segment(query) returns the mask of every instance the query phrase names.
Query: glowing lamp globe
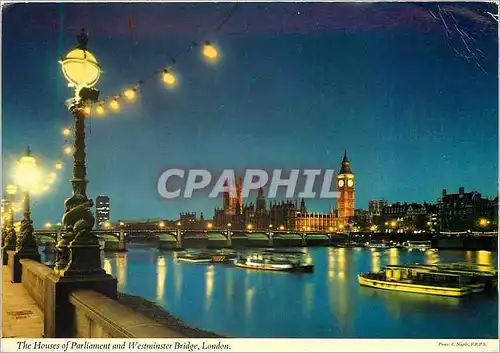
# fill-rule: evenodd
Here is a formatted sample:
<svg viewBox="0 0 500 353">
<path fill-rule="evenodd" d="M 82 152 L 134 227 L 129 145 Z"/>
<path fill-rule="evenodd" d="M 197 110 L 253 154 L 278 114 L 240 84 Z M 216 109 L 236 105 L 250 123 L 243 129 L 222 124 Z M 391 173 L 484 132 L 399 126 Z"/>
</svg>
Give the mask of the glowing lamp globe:
<svg viewBox="0 0 500 353">
<path fill-rule="evenodd" d="M 76 48 L 69 52 L 60 62 L 64 76 L 68 82 L 70 87 L 82 88 L 83 87 L 93 87 L 98 82 L 101 72 L 100 67 L 95 57 L 87 50 Z"/>
<path fill-rule="evenodd" d="M 109 106 L 111 110 L 115 111 L 119 110 L 120 106 L 117 100 L 113 98 L 113 99 L 110 100 L 109 105 Z"/>
<path fill-rule="evenodd" d="M 83 108 L 83 112 L 87 115 L 90 115 L 91 111 L 91 108 L 88 106 L 87 106 Z"/>
<path fill-rule="evenodd" d="M 129 89 L 124 92 L 124 94 L 125 98 L 130 101 L 134 100 L 134 99 L 136 96 L 136 89 Z"/>
<path fill-rule="evenodd" d="M 103 106 L 102 105 L 98 105 L 100 106 L 97 106 L 96 111 L 97 114 L 101 116 L 104 115 L 105 111 Z"/>
<path fill-rule="evenodd" d="M 488 225 L 490 223 L 487 219 L 483 218 L 481 218 L 479 222 L 480 226 L 484 227 Z"/>
<path fill-rule="evenodd" d="M 12 195 L 16 194 L 18 189 L 17 186 L 18 185 L 8 185 L 6 189 L 7 194 Z"/>
<path fill-rule="evenodd" d="M 203 46 L 202 53 L 204 57 L 211 61 L 215 61 L 218 58 L 219 54 L 216 48 L 209 42 L 205 42 L 205 43 Z"/>
<path fill-rule="evenodd" d="M 35 158 L 29 155 L 22 157 L 18 163 L 15 172 L 15 179 L 17 183 L 23 191 L 34 191 L 38 189 L 40 185 L 41 179 L 41 174 L 37 167 Z"/>
<path fill-rule="evenodd" d="M 162 76 L 163 82 L 169 86 L 174 86 L 176 83 L 176 78 L 172 73 L 167 70 L 164 70 Z"/>
</svg>

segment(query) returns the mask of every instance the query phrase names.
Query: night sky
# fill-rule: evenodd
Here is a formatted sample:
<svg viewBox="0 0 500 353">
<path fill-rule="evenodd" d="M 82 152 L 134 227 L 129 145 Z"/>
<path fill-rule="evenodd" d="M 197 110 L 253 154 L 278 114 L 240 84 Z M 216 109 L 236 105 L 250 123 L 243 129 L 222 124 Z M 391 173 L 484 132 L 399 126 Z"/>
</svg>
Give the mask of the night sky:
<svg viewBox="0 0 500 353">
<path fill-rule="evenodd" d="M 498 104 L 498 54 L 497 23 L 487 12 L 497 13 L 494 4 L 331 4 L 206 4 L 127 3 L 71 4 L 18 4 L 3 8 L 2 65 L 2 128 L 3 184 L 9 183 L 13 162 L 29 144 L 46 169 L 59 158 L 64 141 L 60 131 L 73 121 L 63 102 L 72 95 L 61 73 L 58 60 L 76 45 L 75 37 L 83 26 L 90 32 L 89 49 L 97 58 L 103 70 L 98 86 L 103 97 L 119 93 L 176 58 L 175 72 L 180 75 L 180 83 L 174 90 L 167 89 L 158 76 L 141 87 L 137 101 L 129 105 L 123 102 L 121 112 L 101 118 L 92 116 L 87 126 L 88 197 L 111 196 L 111 219 L 178 218 L 179 212 L 192 211 L 211 217 L 222 201 L 204 198 L 164 200 L 156 193 L 159 174 L 169 168 L 233 169 L 258 168 L 307 168 L 338 169 L 346 148 L 356 177 L 356 208 L 368 208 L 368 200 L 434 202 L 444 188 L 456 193 L 461 185 L 489 197 L 497 196 Z M 64 157 L 65 167 L 50 192 L 34 198 L 33 217 L 37 226 L 60 220 L 64 200 L 71 195 L 71 158 Z M 216 66 L 204 63 L 197 49 L 186 51 L 192 41 L 212 40 L 220 49 L 223 57 Z M 310 200 L 309 211 L 327 212 L 336 200 Z M 133 34 L 128 25 L 132 17 Z"/>
</svg>

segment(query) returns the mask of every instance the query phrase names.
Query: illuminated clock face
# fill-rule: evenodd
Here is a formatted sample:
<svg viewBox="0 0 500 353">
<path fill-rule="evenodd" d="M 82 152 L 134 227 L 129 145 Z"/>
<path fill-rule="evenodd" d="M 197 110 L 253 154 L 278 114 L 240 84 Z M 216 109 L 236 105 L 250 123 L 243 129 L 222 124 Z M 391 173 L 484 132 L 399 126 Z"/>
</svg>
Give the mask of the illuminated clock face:
<svg viewBox="0 0 500 353">
<path fill-rule="evenodd" d="M 339 180 L 338 182 L 338 186 L 341 187 L 345 186 L 344 185 L 344 181 L 343 180 Z"/>
<path fill-rule="evenodd" d="M 353 185 L 353 180 L 350 179 L 350 181 L 349 179 L 347 183 L 348 187 L 352 187 Z"/>
</svg>

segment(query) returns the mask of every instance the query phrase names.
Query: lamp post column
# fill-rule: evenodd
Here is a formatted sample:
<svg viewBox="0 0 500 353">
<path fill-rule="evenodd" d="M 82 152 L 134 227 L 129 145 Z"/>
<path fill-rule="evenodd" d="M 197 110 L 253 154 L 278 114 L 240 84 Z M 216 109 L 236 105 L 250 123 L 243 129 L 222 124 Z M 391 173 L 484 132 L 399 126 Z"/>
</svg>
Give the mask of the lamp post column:
<svg viewBox="0 0 500 353">
<path fill-rule="evenodd" d="M 84 120 L 86 115 L 82 106 L 76 105 L 72 108 L 75 121 L 75 127 L 73 163 L 73 176 L 72 183 L 73 195 L 65 201 L 65 212 L 62 219 L 62 222 L 66 231 L 57 245 L 57 257 L 55 270 L 59 275 L 64 276 L 98 274 L 106 274 L 101 265 L 99 244 L 97 238 L 92 232 L 95 220 L 91 210 L 93 202 L 87 198 L 86 191 L 87 182 L 86 178 L 85 151 L 85 129 Z"/>
<path fill-rule="evenodd" d="M 227 242 L 226 246 L 229 248 L 232 247 L 232 235 L 231 228 L 231 224 L 230 222 L 227 226 Z"/>
<path fill-rule="evenodd" d="M 3 265 L 8 265 L 8 252 L 16 250 L 17 238 L 14 223 L 15 223 L 14 218 L 14 197 L 13 193 L 7 192 L 8 196 L 8 210 L 6 230 L 6 235 L 4 241 L 2 245 L 2 257 Z"/>
<path fill-rule="evenodd" d="M 94 203 L 87 197 L 86 190 L 87 184 L 85 158 L 85 120 L 87 115 L 85 107 L 98 101 L 99 92 L 91 87 L 99 81 L 100 69 L 96 59 L 87 49 L 88 37 L 83 29 L 81 34 L 77 36 L 78 46 L 70 52 L 60 61 L 64 75 L 71 86 L 75 88 L 75 97 L 66 102 L 74 117 L 74 142 L 72 188 L 72 196 L 65 201 L 65 210 L 62 219 L 64 229 L 61 238 L 56 247 L 56 262 L 53 273 L 45 278 L 45 288 L 47 299 L 52 305 L 44 305 L 44 337 L 58 338 L 65 337 L 73 337 L 74 331 L 75 314 L 69 299 L 74 289 L 90 289 L 101 293 L 113 299 L 117 297 L 117 280 L 102 270 L 100 248 L 97 236 L 92 232 L 95 222 L 91 209 Z"/>
<path fill-rule="evenodd" d="M 72 187 L 73 195 L 65 201 L 65 210 L 62 221 L 66 231 L 57 245 L 57 256 L 54 270 L 61 276 L 104 275 L 105 271 L 101 267 L 100 251 L 98 239 L 92 232 L 95 221 L 91 211 L 93 203 L 86 195 L 87 182 L 86 178 L 85 151 L 85 120 L 86 116 L 85 105 L 97 101 L 99 91 L 88 88 L 96 83 L 99 77 L 99 72 L 96 67 L 95 77 L 89 77 L 90 81 L 84 82 L 74 81 L 84 76 L 72 77 L 71 73 L 65 71 L 65 61 L 62 60 L 63 72 L 75 88 L 75 97 L 71 102 L 69 108 L 74 117 L 74 142 Z M 77 36 L 78 46 L 75 50 L 84 55 L 80 62 L 84 69 L 90 64 L 97 66 L 97 62 L 90 63 L 88 58 L 93 58 L 87 49 L 88 36 L 83 28 L 82 33 Z"/>
<path fill-rule="evenodd" d="M 126 242 L 124 230 L 124 224 L 123 222 L 119 222 L 119 242 L 118 251 L 125 252 L 127 251 L 126 244 Z"/>
<path fill-rule="evenodd" d="M 21 283 L 22 269 L 20 262 L 21 259 L 30 259 L 39 262 L 42 260 L 38 249 L 38 244 L 33 233 L 33 222 L 30 217 L 31 213 L 30 206 L 30 196 L 29 189 L 26 187 L 23 194 L 23 218 L 21 222 L 20 236 L 17 237 L 17 250 L 15 253 L 11 253 L 13 261 L 12 262 L 12 283 Z M 26 157 L 31 157 L 31 152 L 28 146 Z"/>
<path fill-rule="evenodd" d="M 177 224 L 177 230 L 176 245 L 177 249 L 182 249 L 182 235 L 181 224 L 179 221 Z"/>
<path fill-rule="evenodd" d="M 30 208 L 30 196 L 29 191 L 24 191 L 24 197 L 23 208 L 24 210 L 23 215 L 23 219 L 21 222 L 21 230 L 20 235 L 17 239 L 17 254 L 22 255 L 29 255 L 29 259 L 35 257 L 40 261 L 40 255 L 38 249 L 38 245 L 34 236 L 33 231 L 33 222 L 30 217 L 31 213 Z"/>
<path fill-rule="evenodd" d="M 56 227 L 56 244 L 60 241 L 62 232 L 62 224 L 61 222 L 57 222 Z"/>
</svg>

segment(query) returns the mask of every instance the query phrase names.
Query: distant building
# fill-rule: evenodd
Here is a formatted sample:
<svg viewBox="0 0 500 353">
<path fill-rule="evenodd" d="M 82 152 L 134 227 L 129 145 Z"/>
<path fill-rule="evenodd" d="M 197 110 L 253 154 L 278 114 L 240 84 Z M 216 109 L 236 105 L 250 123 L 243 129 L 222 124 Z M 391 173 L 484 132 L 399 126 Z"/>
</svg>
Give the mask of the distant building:
<svg viewBox="0 0 500 353">
<path fill-rule="evenodd" d="M 380 216 L 382 213 L 385 206 L 386 208 L 388 204 L 387 200 L 372 200 L 370 201 L 369 202 L 369 212 L 371 217 L 378 216 Z"/>
<path fill-rule="evenodd" d="M 352 220 L 351 221 L 352 226 L 352 230 L 357 231 L 368 231 L 370 230 L 371 222 L 371 215 L 369 211 L 367 210 L 359 209 L 355 209 L 355 214 Z"/>
<path fill-rule="evenodd" d="M 297 213 L 297 203 L 288 199 L 287 201 L 284 201 L 270 205 L 269 216 L 269 223 L 276 229 L 280 229 L 292 230 L 297 229 L 296 217 L 300 217 L 300 213 Z M 301 209 L 305 210 L 305 202 L 302 198 L 301 205 Z"/>
<path fill-rule="evenodd" d="M 96 220 L 97 228 L 99 229 L 103 229 L 104 227 L 104 223 L 109 221 L 110 219 L 110 200 L 108 196 L 98 196 L 96 199 Z"/>
<path fill-rule="evenodd" d="M 267 230 L 271 226 L 277 230 L 314 231 L 340 231 L 344 229 L 355 215 L 354 208 L 354 177 L 347 154 L 345 152 L 341 165 L 340 171 L 337 176 L 337 190 L 339 194 L 337 201 L 338 212 L 332 210 L 328 213 L 308 212 L 304 198 L 298 207 L 297 200 L 289 200 L 278 202 L 274 201 L 269 203 L 269 208 L 267 209 L 262 187 L 258 191 L 256 202 L 244 203 L 242 196 L 242 179 L 225 181 L 224 185 L 226 189 L 222 195 L 222 208 L 214 208 L 214 228 L 226 228 L 229 223 L 232 229 L 240 230 L 249 229 Z M 188 216 L 185 217 L 188 223 Z"/>
<path fill-rule="evenodd" d="M 397 202 L 397 203 L 389 205 L 383 208 L 380 220 L 379 228 L 385 230 L 385 232 L 398 232 L 402 233 L 404 232 L 423 231 L 427 229 L 427 218 L 428 220 L 427 210 L 431 205 L 426 203 L 422 204 L 416 203 L 401 203 Z"/>
<path fill-rule="evenodd" d="M 192 213 L 186 212 L 188 213 L 181 213 L 180 216 L 181 229 L 186 230 L 204 230 L 213 227 L 213 223 L 212 220 L 206 220 L 202 212 L 198 218 L 196 213 Z"/>
<path fill-rule="evenodd" d="M 497 229 L 498 219 L 498 196 L 494 200 L 483 198 L 479 192 L 474 191 L 466 193 L 462 186 L 457 194 L 449 194 L 443 188 L 442 197 L 438 199 L 438 211 L 441 231 L 458 232 L 477 230 L 484 231 Z"/>
<path fill-rule="evenodd" d="M 333 209 L 330 213 L 309 212 L 303 213 L 298 213 L 295 219 L 295 231 L 322 231 L 327 232 L 336 231 L 340 231 L 339 225 L 339 219 Z M 342 224 L 343 227 L 343 221 Z"/>
<path fill-rule="evenodd" d="M 337 200 L 338 217 L 346 224 L 350 221 L 348 220 L 355 215 L 354 211 L 355 207 L 355 201 L 354 174 L 351 169 L 349 161 L 346 150 L 341 164 L 340 171 L 337 176 L 337 189 L 339 193 L 339 197 Z"/>
</svg>

